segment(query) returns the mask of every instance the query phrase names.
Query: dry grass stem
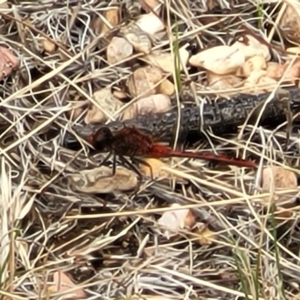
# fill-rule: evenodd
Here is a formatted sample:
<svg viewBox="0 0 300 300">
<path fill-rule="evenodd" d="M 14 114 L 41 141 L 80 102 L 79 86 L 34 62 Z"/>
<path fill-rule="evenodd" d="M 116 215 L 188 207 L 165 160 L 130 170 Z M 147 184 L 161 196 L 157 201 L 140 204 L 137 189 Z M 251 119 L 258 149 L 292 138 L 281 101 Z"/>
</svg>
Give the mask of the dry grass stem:
<svg viewBox="0 0 300 300">
<path fill-rule="evenodd" d="M 169 299 L 300 299 L 299 219 L 298 194 L 299 158 L 300 148 L 298 115 L 291 115 L 287 100 L 284 120 L 272 120 L 263 127 L 260 122 L 268 106 L 285 85 L 299 84 L 300 73 L 299 58 L 300 7 L 298 1 L 256 1 L 186 0 L 180 1 L 140 0 L 101 1 L 97 0 L 47 1 L 0 1 L 0 213 L 0 299 Z M 177 147 L 181 147 L 186 128 L 180 124 L 182 96 L 188 90 L 201 112 L 206 98 L 230 97 L 239 93 L 253 94 L 268 91 L 270 96 L 246 118 L 245 122 L 225 136 L 207 127 L 200 138 L 187 135 L 189 143 L 183 144 L 191 150 L 203 150 L 256 159 L 257 169 L 226 166 L 201 160 L 182 158 L 150 159 L 144 165 L 108 156 L 93 149 L 89 133 L 102 124 L 120 119 L 137 118 L 140 114 L 167 113 L 162 119 L 167 119 L 169 109 L 175 109 L 179 118 L 174 119 L 172 130 Z M 143 130 L 153 132 L 160 124 L 153 124 Z M 160 126 L 165 138 L 171 135 L 167 128 Z M 162 225 L 174 232 L 165 234 Z M 110 177 L 115 163 L 117 172 Z M 155 179 L 151 181 L 151 169 Z"/>
</svg>

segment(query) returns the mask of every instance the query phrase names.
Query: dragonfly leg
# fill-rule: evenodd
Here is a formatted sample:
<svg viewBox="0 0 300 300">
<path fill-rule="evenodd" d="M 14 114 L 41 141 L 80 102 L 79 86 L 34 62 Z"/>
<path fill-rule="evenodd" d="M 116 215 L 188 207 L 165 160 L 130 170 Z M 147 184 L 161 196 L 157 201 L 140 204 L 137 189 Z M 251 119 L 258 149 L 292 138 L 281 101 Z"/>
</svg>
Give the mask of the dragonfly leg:
<svg viewBox="0 0 300 300">
<path fill-rule="evenodd" d="M 110 151 L 107 156 L 102 160 L 104 161 L 101 161 L 100 166 L 105 164 L 111 156 L 112 154 Z M 114 161 L 115 159 L 115 154 L 114 156 Z"/>
<path fill-rule="evenodd" d="M 132 163 L 128 161 L 125 157 L 121 156 L 119 156 L 120 160 L 131 169 L 137 174 L 139 179 L 138 178 L 138 183 L 135 189 L 134 188 L 134 193 L 136 196 L 138 191 L 139 191 L 143 178 L 142 174 L 140 172 L 136 166 Z"/>
<path fill-rule="evenodd" d="M 91 155 L 88 155 L 88 157 L 91 163 L 92 163 L 96 165 L 101 166 L 105 164 L 111 156 L 112 154 L 110 151 L 107 156 L 103 157 L 105 158 L 99 163 L 101 164 L 98 164 L 98 160 L 97 162 Z"/>
<path fill-rule="evenodd" d="M 114 153 L 113 158 L 113 164 L 112 177 L 116 174 L 116 156 Z"/>
<path fill-rule="evenodd" d="M 138 175 L 140 181 L 142 181 L 143 177 L 143 176 L 136 166 L 125 158 L 126 157 L 120 156 L 119 155 L 120 160 L 131 169 Z"/>
<path fill-rule="evenodd" d="M 98 167 L 100 167 L 105 164 L 112 155 L 113 155 L 113 162 L 112 173 L 108 175 L 101 176 L 100 178 L 109 178 L 114 176 L 116 172 L 116 155 L 114 153 L 110 152 L 109 152 L 107 156 L 99 163 L 101 164 L 98 164 Z M 93 159 L 90 160 L 96 164 L 98 163 Z"/>
<path fill-rule="evenodd" d="M 151 165 L 142 159 L 136 157 L 131 159 L 133 160 L 131 161 L 135 161 L 148 167 L 150 171 L 151 182 L 152 181 L 154 181 L 154 179 L 152 167 Z"/>
</svg>

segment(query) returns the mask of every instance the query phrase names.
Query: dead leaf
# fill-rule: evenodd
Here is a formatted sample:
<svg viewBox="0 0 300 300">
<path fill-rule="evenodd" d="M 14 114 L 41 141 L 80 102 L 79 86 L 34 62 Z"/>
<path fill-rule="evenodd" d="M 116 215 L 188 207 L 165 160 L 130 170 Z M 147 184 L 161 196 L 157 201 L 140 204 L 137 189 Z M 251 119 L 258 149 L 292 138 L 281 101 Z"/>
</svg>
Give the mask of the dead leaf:
<svg viewBox="0 0 300 300">
<path fill-rule="evenodd" d="M 74 173 L 69 175 L 71 183 L 75 190 L 80 191 L 86 193 L 110 193 L 116 191 L 124 191 L 134 189 L 137 185 L 138 181 L 137 174 L 132 171 L 120 166 L 116 167 L 116 174 L 112 177 L 112 168 L 103 166 L 92 169 L 83 170 L 78 173 Z"/>
<path fill-rule="evenodd" d="M 54 293 L 65 292 L 71 289 L 74 289 L 76 286 L 73 282 L 68 276 L 67 274 L 62 271 L 58 271 L 53 274 L 53 284 L 49 284 L 48 288 L 48 292 L 49 291 Z M 69 298 L 76 299 L 81 299 L 86 297 L 87 296 L 85 292 L 85 291 L 80 288 L 77 289 L 67 294 L 66 294 L 61 298 L 59 299 L 71 299 Z"/>
<path fill-rule="evenodd" d="M 41 44 L 42 42 L 42 48 L 48 53 L 53 53 L 56 49 L 56 44 L 51 41 L 51 40 L 44 38 L 43 37 Z"/>
<path fill-rule="evenodd" d="M 153 176 L 153 178 L 166 177 L 170 174 L 167 171 L 163 170 L 163 167 L 167 165 L 159 159 L 147 158 L 149 159 L 145 159 L 145 162 L 150 165 L 152 170 Z M 147 166 L 143 164 L 141 164 L 139 168 L 142 174 L 145 176 L 151 177 L 151 172 L 149 166 Z"/>
<path fill-rule="evenodd" d="M 92 16 L 90 24 L 90 28 L 94 31 L 94 34 L 98 36 L 99 35 L 101 34 L 102 22 L 101 18 L 97 15 L 96 14 Z"/>
<path fill-rule="evenodd" d="M 148 66 L 146 67 L 142 67 L 135 70 L 132 75 L 128 78 L 127 83 L 131 96 L 136 97 L 144 97 L 152 95 L 156 93 L 158 89 L 158 87 L 157 83 L 163 79 L 161 70 L 155 67 Z"/>
<path fill-rule="evenodd" d="M 214 73 L 222 75 L 225 74 L 229 74 L 234 72 L 240 67 L 244 65 L 245 61 L 245 57 L 244 53 L 240 49 L 229 46 L 223 45 L 225 46 L 217 46 L 203 51 L 197 54 L 190 57 L 189 61 L 190 65 L 204 68 Z"/>
<path fill-rule="evenodd" d="M 158 88 L 158 93 L 160 93 L 164 95 L 170 96 L 174 94 L 175 90 L 174 84 L 170 81 L 168 79 L 164 79 L 161 83 Z"/>
<path fill-rule="evenodd" d="M 70 109 L 70 110 L 66 112 L 66 114 L 71 121 L 72 119 L 72 121 L 78 118 L 83 112 L 84 111 L 83 108 L 79 107 L 78 108 Z"/>
<path fill-rule="evenodd" d="M 122 107 L 123 103 L 113 96 L 113 95 L 110 88 L 104 88 L 100 90 L 99 90 L 94 93 L 93 98 L 98 105 L 104 110 L 108 112 L 108 113 L 112 115 L 114 113 Z M 102 111 L 96 106 L 92 104 L 91 108 L 88 110 L 84 120 L 86 124 L 88 124 L 102 122 L 106 121 L 106 117 Z"/>
<path fill-rule="evenodd" d="M 155 11 L 159 14 L 161 5 L 159 1 L 157 0 L 145 0 L 141 1 L 142 6 L 145 11 L 147 12 L 151 12 L 151 10 L 149 8 L 153 9 Z"/>
<path fill-rule="evenodd" d="M 198 242 L 202 245 L 209 245 L 213 243 L 216 239 L 217 234 L 209 229 L 204 223 L 200 223 L 202 224 L 197 224 L 197 228 L 196 233 L 199 234 L 198 238 Z"/>
<path fill-rule="evenodd" d="M 178 234 L 180 230 L 181 229 L 186 228 L 190 229 L 194 226 L 195 222 L 195 218 L 190 209 L 186 209 L 174 210 L 172 211 L 171 209 L 176 207 L 176 208 L 181 206 L 177 203 L 173 203 L 170 207 L 170 211 L 165 212 L 162 216 L 158 221 L 158 225 L 162 227 L 164 229 L 163 234 L 164 235 L 168 238 L 169 238 Z"/>
<path fill-rule="evenodd" d="M 107 47 L 106 52 L 107 60 L 109 64 L 114 64 L 124 60 L 130 57 L 133 53 L 133 47 L 126 39 L 119 37 L 113 37 L 111 41 Z"/>
<path fill-rule="evenodd" d="M 169 97 L 165 95 L 160 94 L 157 94 L 142 98 L 135 102 L 126 109 L 123 112 L 121 116 L 121 120 L 124 120 L 133 118 L 138 115 L 144 115 L 150 113 L 156 113 L 165 112 L 169 110 L 171 106 L 171 102 Z"/>
<path fill-rule="evenodd" d="M 101 33 L 104 34 L 108 32 L 119 24 L 119 7 L 113 7 L 111 8 L 107 8 L 109 9 L 104 12 L 104 17 L 106 20 L 110 25 L 110 27 L 104 22 L 102 20 Z"/>
<path fill-rule="evenodd" d="M 108 7 L 106 11 L 103 12 L 103 16 L 102 18 L 95 14 L 91 17 L 90 27 L 94 32 L 97 36 L 101 34 L 104 35 L 109 32 L 115 27 L 119 24 L 119 8 L 116 6 L 112 7 Z M 105 20 L 107 21 L 103 21 L 103 17 Z M 107 25 L 109 24 L 110 26 Z"/>
<path fill-rule="evenodd" d="M 167 169 L 169 166 L 161 160 L 160 159 L 150 158 L 146 158 L 142 160 L 144 160 L 150 167 L 145 165 L 140 163 L 139 168 L 141 172 L 144 176 L 151 177 L 151 172 L 152 169 L 153 177 L 154 179 L 161 178 L 165 180 L 176 180 L 176 182 L 181 184 L 185 184 L 187 183 L 186 179 L 183 178 L 177 175 L 170 173 Z M 176 158 L 173 159 L 176 161 Z M 164 168 L 165 166 L 166 168 L 165 170 Z"/>
</svg>

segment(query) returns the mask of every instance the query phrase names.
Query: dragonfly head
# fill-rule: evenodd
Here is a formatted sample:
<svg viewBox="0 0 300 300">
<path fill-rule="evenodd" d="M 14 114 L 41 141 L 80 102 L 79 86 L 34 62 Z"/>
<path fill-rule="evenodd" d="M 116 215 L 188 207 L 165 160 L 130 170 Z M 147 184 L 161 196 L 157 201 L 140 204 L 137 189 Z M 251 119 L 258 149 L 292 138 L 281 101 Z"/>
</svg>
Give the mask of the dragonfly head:
<svg viewBox="0 0 300 300">
<path fill-rule="evenodd" d="M 95 148 L 97 149 L 110 148 L 111 144 L 113 140 L 113 135 L 111 131 L 108 127 L 103 127 L 96 131 L 95 135 L 94 133 L 93 143 Z"/>
</svg>

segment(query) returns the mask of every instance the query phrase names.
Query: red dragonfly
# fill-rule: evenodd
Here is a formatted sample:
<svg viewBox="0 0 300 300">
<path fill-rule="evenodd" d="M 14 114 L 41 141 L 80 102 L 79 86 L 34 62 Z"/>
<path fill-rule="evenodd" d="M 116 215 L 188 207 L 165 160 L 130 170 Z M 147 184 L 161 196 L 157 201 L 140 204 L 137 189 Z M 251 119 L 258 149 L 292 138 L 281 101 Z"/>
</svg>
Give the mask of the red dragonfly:
<svg viewBox="0 0 300 300">
<path fill-rule="evenodd" d="M 121 129 L 113 132 L 107 127 L 102 127 L 91 136 L 90 135 L 89 142 L 98 150 L 105 150 L 109 151 L 109 155 L 104 160 L 101 164 L 102 164 L 112 155 L 117 156 L 124 162 L 125 162 L 135 169 L 140 175 L 139 171 L 123 157 L 126 156 L 133 160 L 137 160 L 141 163 L 145 164 L 151 168 L 145 161 L 138 159 L 138 157 L 158 158 L 169 157 L 176 157 L 193 158 L 214 161 L 237 166 L 255 168 L 256 166 L 255 162 L 245 159 L 228 157 L 228 156 L 221 154 L 215 154 L 211 152 L 183 151 L 174 150 L 171 148 L 155 142 L 151 136 L 143 133 L 135 127 L 129 127 L 125 126 Z M 115 160 L 114 158 L 113 175 L 115 174 Z"/>
</svg>

